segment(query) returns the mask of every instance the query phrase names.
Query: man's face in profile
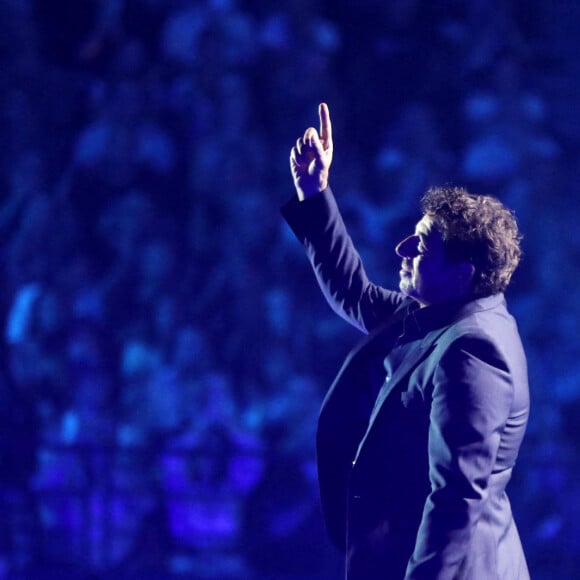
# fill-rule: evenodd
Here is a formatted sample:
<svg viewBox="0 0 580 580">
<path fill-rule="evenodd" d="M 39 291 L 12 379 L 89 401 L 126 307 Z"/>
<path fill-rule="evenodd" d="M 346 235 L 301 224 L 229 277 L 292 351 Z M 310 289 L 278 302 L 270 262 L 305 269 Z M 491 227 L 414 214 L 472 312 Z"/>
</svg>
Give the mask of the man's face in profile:
<svg viewBox="0 0 580 580">
<path fill-rule="evenodd" d="M 473 268 L 467 263 L 450 261 L 446 256 L 444 242 L 441 234 L 435 224 L 433 216 L 424 215 L 422 219 L 417 223 L 414 234 L 401 241 L 396 248 L 396 253 L 402 258 L 399 287 L 402 293 L 418 302 L 422 306 L 440 303 L 465 296 L 470 292 L 471 281 L 473 274 Z"/>
</svg>

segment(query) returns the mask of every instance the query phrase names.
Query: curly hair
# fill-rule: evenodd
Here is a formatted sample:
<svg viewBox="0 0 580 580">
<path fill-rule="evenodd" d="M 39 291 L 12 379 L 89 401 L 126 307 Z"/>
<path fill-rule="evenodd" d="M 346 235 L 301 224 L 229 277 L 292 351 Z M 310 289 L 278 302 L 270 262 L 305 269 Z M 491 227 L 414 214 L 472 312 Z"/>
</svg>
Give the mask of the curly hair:
<svg viewBox="0 0 580 580">
<path fill-rule="evenodd" d="M 514 214 L 497 199 L 490 196 L 470 194 L 467 190 L 459 187 L 435 187 L 429 189 L 420 202 L 423 213 L 432 216 L 443 237 L 447 256 L 453 261 L 466 261 L 472 263 L 475 269 L 473 288 L 475 296 L 482 297 L 505 291 L 520 260 L 522 253 L 520 245 L 521 237 Z"/>
</svg>

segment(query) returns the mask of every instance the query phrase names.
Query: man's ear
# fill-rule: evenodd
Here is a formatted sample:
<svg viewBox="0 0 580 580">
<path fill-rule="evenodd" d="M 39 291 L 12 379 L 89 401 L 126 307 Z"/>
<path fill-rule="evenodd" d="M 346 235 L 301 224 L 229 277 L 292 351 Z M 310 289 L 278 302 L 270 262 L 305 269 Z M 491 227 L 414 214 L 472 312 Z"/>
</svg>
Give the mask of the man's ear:
<svg viewBox="0 0 580 580">
<path fill-rule="evenodd" d="M 473 264 L 469 262 L 459 262 L 457 265 L 457 275 L 459 280 L 464 283 L 466 287 L 471 286 L 475 273 L 475 268 Z"/>
</svg>

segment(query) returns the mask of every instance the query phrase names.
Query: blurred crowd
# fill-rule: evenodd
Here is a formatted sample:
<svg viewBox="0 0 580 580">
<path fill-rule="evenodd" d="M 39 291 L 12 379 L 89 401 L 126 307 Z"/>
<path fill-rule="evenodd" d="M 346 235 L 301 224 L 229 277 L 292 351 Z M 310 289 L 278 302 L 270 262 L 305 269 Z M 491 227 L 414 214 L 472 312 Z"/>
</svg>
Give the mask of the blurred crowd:
<svg viewBox="0 0 580 580">
<path fill-rule="evenodd" d="M 438 2 L 364 0 L 336 5 L 329 0 L 294 0 L 279 5 L 256 0 L 6 0 L 0 4 L 2 115 L 0 235 L 2 350 L 0 357 L 0 507 L 5 519 L 0 534 L 0 578 L 67 578 L 326 579 L 340 576 L 341 559 L 326 542 L 320 516 L 314 457 L 315 419 L 325 390 L 357 335 L 324 306 L 300 248 L 280 218 L 278 208 L 292 193 L 287 154 L 298 135 L 315 122 L 318 102 L 330 103 L 337 147 L 331 182 L 372 279 L 385 285 L 396 285 L 397 259 L 392 248 L 417 219 L 419 196 L 431 185 L 464 184 L 476 192 L 496 195 L 514 209 L 524 234 L 525 259 L 508 294 L 528 352 L 533 403 L 531 424 L 510 491 L 533 578 L 571 578 L 580 573 L 580 497 L 576 410 L 580 410 L 580 360 L 576 338 L 580 296 L 573 284 L 580 266 L 577 164 L 580 130 L 575 113 L 580 97 L 577 30 L 580 8 L 567 1 L 446 0 Z"/>
</svg>

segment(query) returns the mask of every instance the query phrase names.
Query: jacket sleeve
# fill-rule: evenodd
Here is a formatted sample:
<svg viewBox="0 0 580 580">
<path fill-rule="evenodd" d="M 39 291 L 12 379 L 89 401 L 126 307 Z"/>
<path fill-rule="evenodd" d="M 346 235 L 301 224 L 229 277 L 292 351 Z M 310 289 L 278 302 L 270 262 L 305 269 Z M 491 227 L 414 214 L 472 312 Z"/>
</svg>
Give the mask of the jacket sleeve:
<svg viewBox="0 0 580 580">
<path fill-rule="evenodd" d="M 300 202 L 295 197 L 282 207 L 282 214 L 298 239 L 304 246 L 320 287 L 325 298 L 333 310 L 351 324 L 363 332 L 367 333 L 379 324 L 385 322 L 403 300 L 403 295 L 397 292 L 387 290 L 370 282 L 363 266 L 362 261 L 347 231 L 331 190 L 328 188 L 322 193 Z"/>
<path fill-rule="evenodd" d="M 472 534 L 488 498 L 488 485 L 500 444 L 500 438 L 507 421 L 513 397 L 513 384 L 507 367 L 491 340 L 479 337 L 464 336 L 455 340 L 443 356 L 435 372 L 429 430 L 429 460 L 431 491 L 426 500 L 413 554 L 407 566 L 406 580 L 439 580 L 456 578 L 460 566 L 466 555 Z"/>
</svg>

